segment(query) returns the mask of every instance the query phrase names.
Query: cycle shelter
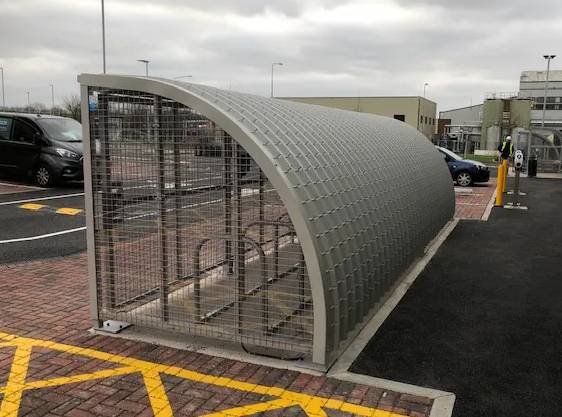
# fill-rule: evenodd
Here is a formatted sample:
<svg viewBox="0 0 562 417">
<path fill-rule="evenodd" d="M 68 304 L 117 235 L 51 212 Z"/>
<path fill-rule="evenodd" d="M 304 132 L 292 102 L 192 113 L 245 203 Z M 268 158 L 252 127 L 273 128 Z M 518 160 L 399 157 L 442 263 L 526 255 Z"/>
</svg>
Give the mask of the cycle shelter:
<svg viewBox="0 0 562 417">
<path fill-rule="evenodd" d="M 81 87 L 85 156 L 84 164 L 87 214 L 90 290 L 94 327 L 102 327 L 117 322 L 189 337 L 201 344 L 241 346 L 249 352 L 329 366 L 376 311 L 407 268 L 422 254 L 428 244 L 454 215 L 454 194 L 449 172 L 440 155 L 423 135 L 404 123 L 388 118 L 262 97 L 167 79 L 131 76 L 83 74 L 78 77 Z"/>
</svg>

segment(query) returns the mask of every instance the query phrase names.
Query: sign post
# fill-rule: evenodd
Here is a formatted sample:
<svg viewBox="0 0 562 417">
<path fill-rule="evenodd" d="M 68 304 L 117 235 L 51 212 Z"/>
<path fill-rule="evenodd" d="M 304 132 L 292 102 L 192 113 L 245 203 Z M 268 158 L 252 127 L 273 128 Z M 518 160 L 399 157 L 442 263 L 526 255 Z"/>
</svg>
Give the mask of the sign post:
<svg viewBox="0 0 562 417">
<path fill-rule="evenodd" d="M 529 208 L 522 205 L 519 201 L 519 195 L 525 195 L 525 193 L 520 192 L 520 175 L 523 168 L 524 162 L 524 156 L 522 150 L 516 150 L 514 157 L 514 166 L 515 172 L 514 189 L 507 194 L 514 194 L 514 201 L 506 205 L 505 208 L 510 209 L 515 209 L 526 210 Z"/>
</svg>

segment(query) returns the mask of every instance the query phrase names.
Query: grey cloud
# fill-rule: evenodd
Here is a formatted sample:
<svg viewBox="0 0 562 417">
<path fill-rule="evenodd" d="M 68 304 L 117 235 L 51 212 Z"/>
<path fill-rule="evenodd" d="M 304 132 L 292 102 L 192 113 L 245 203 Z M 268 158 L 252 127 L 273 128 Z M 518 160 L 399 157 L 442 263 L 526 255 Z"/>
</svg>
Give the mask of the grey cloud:
<svg viewBox="0 0 562 417">
<path fill-rule="evenodd" d="M 219 13 L 228 12 L 246 16 L 259 15 L 269 11 L 280 13 L 292 17 L 297 17 L 308 7 L 321 2 L 306 0 L 270 0 L 266 1 L 258 0 L 214 0 L 210 1 L 192 0 L 159 0 L 157 5 L 178 9 L 193 9 L 204 10 Z M 321 3 L 323 7 L 331 7 L 344 4 L 349 3 L 349 0 L 323 0 Z M 121 0 L 121 2 L 126 3 L 140 7 L 143 5 L 151 5 L 156 3 L 149 0 Z"/>
<path fill-rule="evenodd" d="M 470 96 L 476 103 L 488 91 L 516 90 L 520 70 L 542 68 L 542 51 L 556 53 L 562 30 L 557 17 L 558 5 L 552 6 L 550 19 L 544 12 L 530 13 L 530 18 L 544 19 L 540 30 L 532 24 L 520 23 L 527 17 L 514 12 L 524 1 L 514 0 L 509 7 L 479 0 L 470 3 L 439 0 L 397 0 L 404 10 L 419 14 L 420 18 L 409 23 L 372 25 L 337 22 L 303 22 L 303 16 L 311 11 L 344 6 L 354 1 L 230 0 L 208 1 L 161 0 L 156 4 L 167 13 L 144 13 L 145 0 L 106 0 L 108 67 L 109 72 L 142 74 L 143 68 L 135 59 L 151 59 L 150 74 L 169 77 L 192 74 L 193 81 L 260 94 L 268 94 L 271 61 L 283 61 L 286 65 L 276 69 L 276 87 L 279 95 L 363 95 L 420 94 L 425 82 L 429 82 L 428 94 L 442 109 L 469 104 Z M 58 97 L 77 91 L 76 73 L 101 71 L 101 38 L 99 10 L 90 3 L 76 2 L 76 7 L 67 7 L 63 0 L 48 2 L 20 0 L 4 10 L 0 27 L 0 64 L 5 66 L 8 104 L 24 104 L 26 90 L 31 90 L 33 100 L 50 102 L 49 83 L 55 83 Z M 250 30 L 228 20 L 233 16 L 258 20 L 272 11 L 289 21 L 288 31 Z"/>
<path fill-rule="evenodd" d="M 508 1 L 500 0 L 396 0 L 397 4 L 406 7 L 415 7 L 419 8 L 430 7 L 435 7 L 440 8 L 450 13 L 451 17 L 450 23 L 454 24 L 455 20 L 459 18 L 463 19 L 463 14 L 469 17 L 476 15 L 481 20 L 485 20 L 501 18 L 517 19 L 523 21 L 528 21 L 531 19 L 540 19 L 544 18 L 549 19 L 562 11 L 562 2 L 550 0 L 512 0 Z M 498 28 L 501 28 L 505 22 L 500 21 L 496 21 Z"/>
</svg>

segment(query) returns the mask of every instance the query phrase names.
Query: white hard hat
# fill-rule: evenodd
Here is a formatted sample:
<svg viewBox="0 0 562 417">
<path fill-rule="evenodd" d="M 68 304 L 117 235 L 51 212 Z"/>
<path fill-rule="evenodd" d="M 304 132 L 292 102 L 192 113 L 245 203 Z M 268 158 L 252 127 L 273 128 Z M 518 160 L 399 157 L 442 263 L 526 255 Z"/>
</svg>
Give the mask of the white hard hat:
<svg viewBox="0 0 562 417">
<path fill-rule="evenodd" d="M 506 136 L 506 140 L 509 141 L 513 140 L 512 139 L 511 136 L 507 135 L 509 136 Z"/>
</svg>

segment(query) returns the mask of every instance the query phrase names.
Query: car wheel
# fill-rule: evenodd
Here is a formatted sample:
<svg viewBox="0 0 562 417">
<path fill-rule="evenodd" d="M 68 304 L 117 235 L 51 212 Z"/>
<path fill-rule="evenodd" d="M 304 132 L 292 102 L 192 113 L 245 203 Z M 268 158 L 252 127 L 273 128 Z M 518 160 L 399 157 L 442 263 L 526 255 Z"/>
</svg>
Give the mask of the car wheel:
<svg viewBox="0 0 562 417">
<path fill-rule="evenodd" d="M 36 184 L 42 187 L 51 187 L 54 183 L 54 178 L 51 170 L 45 165 L 40 165 L 33 171 L 34 180 Z"/>
<path fill-rule="evenodd" d="M 463 171 L 459 173 L 458 172 L 456 179 L 457 185 L 462 186 L 460 187 L 465 187 L 469 186 L 472 182 L 472 177 L 469 172 Z"/>
</svg>

